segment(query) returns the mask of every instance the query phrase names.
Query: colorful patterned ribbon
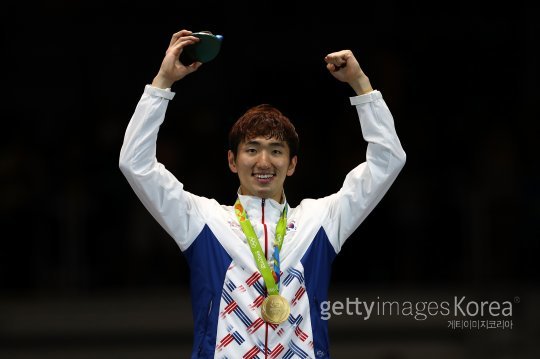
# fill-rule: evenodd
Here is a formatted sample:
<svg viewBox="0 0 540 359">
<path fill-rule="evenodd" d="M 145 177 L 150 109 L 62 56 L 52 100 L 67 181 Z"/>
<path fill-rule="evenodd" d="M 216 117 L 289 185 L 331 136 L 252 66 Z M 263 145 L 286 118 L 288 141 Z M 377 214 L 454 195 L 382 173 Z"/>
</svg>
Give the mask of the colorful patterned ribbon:
<svg viewBox="0 0 540 359">
<path fill-rule="evenodd" d="M 275 295 L 279 294 L 280 273 L 280 252 L 286 231 L 287 213 L 287 206 L 286 202 L 284 208 L 276 227 L 276 232 L 274 244 L 273 262 L 273 270 L 271 271 L 256 234 L 251 223 L 248 218 L 247 214 L 238 198 L 234 206 L 235 212 L 241 227 L 247 239 L 248 244 L 255 260 L 257 266 L 265 282 L 269 295 Z"/>
</svg>

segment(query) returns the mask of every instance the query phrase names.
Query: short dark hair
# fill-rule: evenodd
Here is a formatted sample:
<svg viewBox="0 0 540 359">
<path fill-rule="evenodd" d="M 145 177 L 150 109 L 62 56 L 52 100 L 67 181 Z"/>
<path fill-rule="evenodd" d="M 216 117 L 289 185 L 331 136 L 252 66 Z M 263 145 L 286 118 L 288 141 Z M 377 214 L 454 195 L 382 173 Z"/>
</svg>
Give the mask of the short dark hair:
<svg viewBox="0 0 540 359">
<path fill-rule="evenodd" d="M 272 106 L 267 104 L 262 104 L 248 109 L 234 124 L 229 133 L 229 143 L 230 149 L 236 157 L 239 144 L 250 140 L 257 137 L 262 136 L 268 139 L 275 138 L 281 141 L 285 141 L 288 145 L 291 158 L 298 154 L 299 138 L 294 126 L 286 116 L 282 114 L 279 110 Z"/>
</svg>

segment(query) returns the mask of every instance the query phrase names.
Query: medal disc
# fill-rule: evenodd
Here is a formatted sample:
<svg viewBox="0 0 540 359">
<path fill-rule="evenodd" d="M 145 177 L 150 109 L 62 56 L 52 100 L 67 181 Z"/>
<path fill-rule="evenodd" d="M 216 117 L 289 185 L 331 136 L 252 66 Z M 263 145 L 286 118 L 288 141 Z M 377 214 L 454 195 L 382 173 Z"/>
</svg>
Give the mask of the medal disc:
<svg viewBox="0 0 540 359">
<path fill-rule="evenodd" d="M 289 304 L 285 298 L 280 295 L 271 295 L 266 297 L 261 307 L 261 314 L 264 321 L 269 323 L 276 324 L 280 324 L 287 320 L 290 314 L 290 308 Z"/>
</svg>

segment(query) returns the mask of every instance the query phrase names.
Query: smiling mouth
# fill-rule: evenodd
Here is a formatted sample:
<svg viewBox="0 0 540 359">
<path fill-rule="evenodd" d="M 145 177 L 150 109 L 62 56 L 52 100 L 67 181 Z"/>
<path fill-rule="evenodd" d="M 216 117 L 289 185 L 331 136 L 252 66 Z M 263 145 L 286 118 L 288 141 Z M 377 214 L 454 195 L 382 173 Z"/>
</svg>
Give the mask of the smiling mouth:
<svg viewBox="0 0 540 359">
<path fill-rule="evenodd" d="M 266 179 L 270 179 L 270 178 L 274 177 L 274 174 L 253 174 L 253 176 L 254 176 L 258 179 L 262 179 L 262 180 Z"/>
<path fill-rule="evenodd" d="M 273 179 L 275 176 L 275 174 L 271 174 L 265 173 L 267 174 L 254 174 L 251 176 L 255 177 L 256 181 L 260 184 L 268 184 L 273 181 Z"/>
</svg>

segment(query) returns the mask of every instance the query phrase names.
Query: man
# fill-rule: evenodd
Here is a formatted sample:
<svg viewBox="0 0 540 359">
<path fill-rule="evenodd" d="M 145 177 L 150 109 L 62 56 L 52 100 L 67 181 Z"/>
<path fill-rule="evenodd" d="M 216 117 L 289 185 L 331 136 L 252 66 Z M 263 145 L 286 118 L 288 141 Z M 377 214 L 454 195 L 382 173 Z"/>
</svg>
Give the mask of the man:
<svg viewBox="0 0 540 359">
<path fill-rule="evenodd" d="M 338 80 L 349 84 L 357 94 L 350 102 L 356 106 L 364 138 L 368 143 L 366 161 L 351 171 L 338 192 L 325 198 L 304 200 L 295 209 L 288 206 L 283 187 L 286 177 L 293 175 L 297 161 L 298 136 L 289 120 L 275 108 L 265 105 L 250 109 L 236 122 L 230 133 L 229 167 L 239 178 L 238 199 L 234 206 L 220 205 L 215 201 L 186 192 L 182 184 L 155 159 L 158 128 L 164 120 L 167 104 L 175 95 L 169 90 L 175 82 L 198 69 L 202 64 L 196 63 L 185 66 L 178 59 L 184 48 L 198 41 L 190 31 L 182 30 L 173 36 L 159 71 L 151 86 L 147 86 L 127 129 L 120 157 L 120 167 L 133 189 L 149 211 L 178 244 L 190 266 L 194 330 L 193 358 L 330 358 L 327 325 L 321 317 L 320 303 L 327 299 L 331 263 L 343 244 L 376 205 L 395 179 L 405 162 L 405 155 L 395 131 L 392 117 L 380 93 L 374 90 L 352 53 L 348 50 L 332 53 L 325 57 L 329 72 Z"/>
</svg>

